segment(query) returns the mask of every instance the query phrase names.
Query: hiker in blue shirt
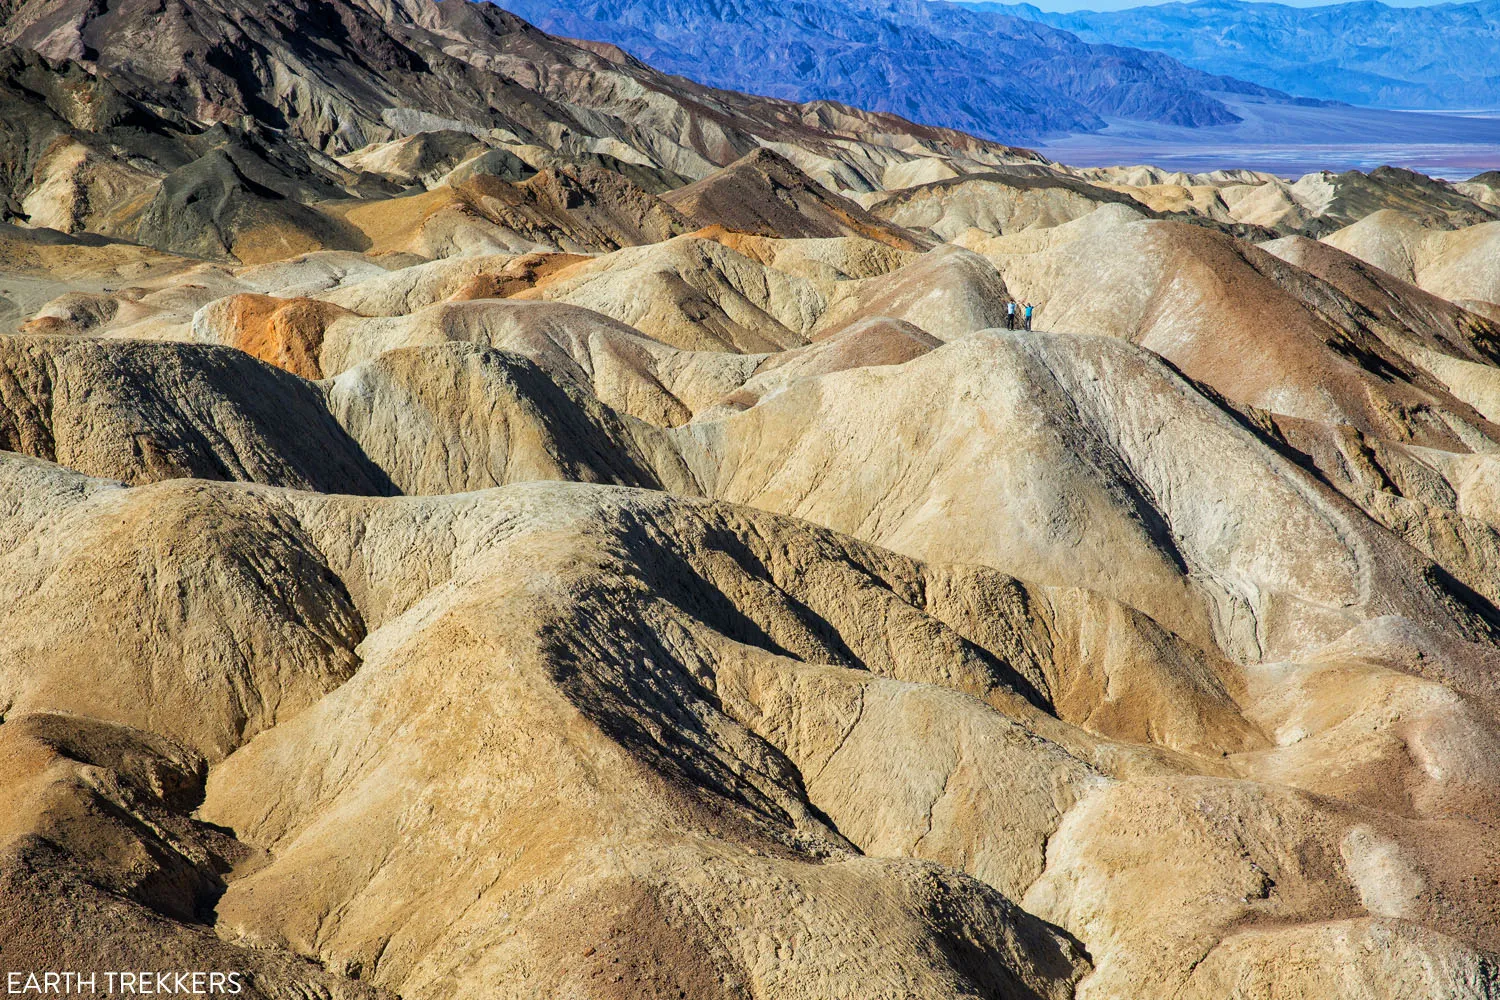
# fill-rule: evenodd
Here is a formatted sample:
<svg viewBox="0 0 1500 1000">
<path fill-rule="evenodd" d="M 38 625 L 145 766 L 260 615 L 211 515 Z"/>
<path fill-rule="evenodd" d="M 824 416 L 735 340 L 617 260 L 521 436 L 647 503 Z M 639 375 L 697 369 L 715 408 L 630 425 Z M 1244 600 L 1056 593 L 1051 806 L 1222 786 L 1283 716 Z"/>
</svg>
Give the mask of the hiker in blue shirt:
<svg viewBox="0 0 1500 1000">
<path fill-rule="evenodd" d="M 1007 302 L 1006 309 L 1006 326 L 1008 330 L 1015 330 L 1016 318 L 1016 302 L 1012 300 Z"/>
<path fill-rule="evenodd" d="M 1028 332 L 1032 330 L 1032 323 L 1034 307 L 1031 303 L 1026 303 L 1024 309 L 1024 329 Z"/>
</svg>

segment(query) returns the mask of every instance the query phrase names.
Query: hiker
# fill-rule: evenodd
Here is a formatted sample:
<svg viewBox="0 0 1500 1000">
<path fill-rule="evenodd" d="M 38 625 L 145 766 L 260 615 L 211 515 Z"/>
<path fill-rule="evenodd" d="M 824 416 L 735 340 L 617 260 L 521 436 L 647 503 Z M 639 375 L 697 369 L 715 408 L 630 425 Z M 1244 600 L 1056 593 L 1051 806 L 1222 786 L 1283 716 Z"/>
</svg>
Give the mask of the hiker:
<svg viewBox="0 0 1500 1000">
<path fill-rule="evenodd" d="M 1034 306 L 1027 302 L 1024 307 L 1024 329 L 1029 332 L 1032 330 L 1032 325 Z"/>
<path fill-rule="evenodd" d="M 1014 331 L 1016 320 L 1016 302 L 1012 300 L 1007 302 L 1006 309 L 1006 326 L 1008 330 Z"/>
</svg>

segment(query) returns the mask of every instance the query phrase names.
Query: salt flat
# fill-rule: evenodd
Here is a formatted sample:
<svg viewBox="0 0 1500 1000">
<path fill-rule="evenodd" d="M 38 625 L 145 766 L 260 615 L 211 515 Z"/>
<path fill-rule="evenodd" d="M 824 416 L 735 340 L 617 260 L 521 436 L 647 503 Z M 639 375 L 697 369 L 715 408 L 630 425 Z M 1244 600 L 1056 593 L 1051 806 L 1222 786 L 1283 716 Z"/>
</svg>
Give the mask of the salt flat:
<svg viewBox="0 0 1500 1000">
<path fill-rule="evenodd" d="M 1191 129 L 1170 125 L 1111 119 L 1107 128 L 1097 133 L 1068 135 L 1039 147 L 1048 157 L 1079 166 L 1102 166 L 1124 162 L 1150 163 L 1172 170 L 1195 172 L 1242 167 L 1293 177 L 1319 170 L 1369 169 L 1383 165 L 1405 167 L 1436 177 L 1460 180 L 1500 166 L 1500 122 L 1493 111 L 1480 110 L 1465 114 L 1397 111 L 1339 105 L 1273 103 L 1226 93 L 1218 96 L 1243 120 L 1237 124 Z"/>
</svg>

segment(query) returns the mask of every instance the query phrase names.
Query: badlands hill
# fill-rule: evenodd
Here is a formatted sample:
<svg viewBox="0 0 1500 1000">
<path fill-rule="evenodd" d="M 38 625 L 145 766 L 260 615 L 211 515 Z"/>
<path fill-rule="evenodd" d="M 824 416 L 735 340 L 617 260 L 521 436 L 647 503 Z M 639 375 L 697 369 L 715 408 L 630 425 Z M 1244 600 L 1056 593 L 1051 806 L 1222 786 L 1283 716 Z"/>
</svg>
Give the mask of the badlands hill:
<svg viewBox="0 0 1500 1000">
<path fill-rule="evenodd" d="M 1494 997 L 1500 983 L 1500 326 L 1494 177 L 1456 186 L 1392 170 L 1300 178 L 1063 167 L 1025 151 L 830 104 L 798 105 L 708 90 L 462 1 L 25 3 L 5 5 L 0 346 L 0 971 L 141 969 L 238 972 L 250 997 L 817 1000 Z M 1033 331 L 1005 330 L 1006 301 L 1037 305 Z"/>
</svg>

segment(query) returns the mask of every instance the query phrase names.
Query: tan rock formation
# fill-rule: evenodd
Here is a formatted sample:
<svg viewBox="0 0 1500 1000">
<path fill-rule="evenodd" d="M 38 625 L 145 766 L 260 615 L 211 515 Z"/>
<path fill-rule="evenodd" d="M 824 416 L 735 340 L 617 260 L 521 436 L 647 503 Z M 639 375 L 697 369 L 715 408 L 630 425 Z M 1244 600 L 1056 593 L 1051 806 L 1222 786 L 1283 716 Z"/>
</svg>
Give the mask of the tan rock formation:
<svg viewBox="0 0 1500 1000">
<path fill-rule="evenodd" d="M 1145 195 L 1132 196 L 1089 185 L 1071 177 L 1017 172 L 1013 175 L 981 174 L 959 177 L 901 190 L 875 202 L 872 210 L 882 218 L 911 229 L 929 232 L 951 242 L 972 228 L 993 235 L 1054 227 L 1086 215 L 1105 203 L 1137 205 L 1149 203 Z"/>
<path fill-rule="evenodd" d="M 1500 331 L 1490 190 L 1387 169 L 1286 179 L 1245 171 L 1075 170 L 1008 147 L 827 102 L 798 106 L 667 79 L 613 46 L 555 40 L 492 6 L 453 0 L 327 0 L 341 31 L 309 41 L 308 11 L 288 2 L 23 0 L 1 8 L 0 99 L 7 111 L 0 232 L 0 968 L 236 972 L 248 997 L 821 1000 L 1260 998 L 1493 1000 L 1500 985 Z M 1001 331 L 1011 298 L 1039 305 L 1034 331 Z"/>
<path fill-rule="evenodd" d="M 666 195 L 664 200 L 704 225 L 716 225 L 762 237 L 807 238 L 858 236 L 901 250 L 926 248 L 920 237 L 871 215 L 860 206 L 825 189 L 772 149 L 759 149 L 713 175 Z"/>
<path fill-rule="evenodd" d="M 1451 447 L 1478 448 L 1495 433 L 1480 413 L 1413 368 L 1361 307 L 1318 278 L 1229 237 L 1179 223 L 1143 221 L 1109 227 L 1057 247 L 1032 253 L 995 255 L 1009 287 L 1022 298 L 1040 303 L 1039 326 L 1120 337 L 1159 353 L 1185 372 L 1239 403 L 1320 422 L 1347 423 L 1375 436 Z M 1405 339 L 1426 338 L 1420 327 L 1406 328 Z"/>
<path fill-rule="evenodd" d="M 1455 230 L 1435 230 L 1425 227 L 1420 219 L 1397 211 L 1384 209 L 1324 238 L 1328 243 L 1402 279 L 1462 305 L 1467 302 L 1500 303 L 1500 277 L 1494 264 L 1500 249 L 1500 223 L 1490 222 Z"/>
<path fill-rule="evenodd" d="M 388 478 L 329 415 L 318 388 L 237 351 L 213 346 L 31 337 L 0 338 L 0 445 L 7 450 L 57 462 L 92 475 L 136 484 L 181 477 L 254 482 L 325 491 L 376 494 L 390 492 Z"/>
<path fill-rule="evenodd" d="M 23 988 L 31 971 L 55 971 L 60 964 L 85 976 L 98 969 L 96 989 L 124 988 L 118 977 L 112 985 L 103 970 L 131 970 L 129 989 L 141 988 L 140 972 L 153 974 L 143 983 L 156 990 L 156 973 L 168 973 L 165 985 L 175 990 L 179 971 L 194 970 L 203 975 L 182 980 L 184 991 L 214 989 L 263 1000 L 309 989 L 339 1000 L 375 1000 L 390 994 L 319 970 L 293 956 L 240 948 L 224 943 L 203 922 L 224 886 L 217 873 L 254 853 L 223 833 L 183 815 L 202 794 L 204 759 L 174 742 L 140 731 L 67 715 L 11 715 L 0 728 L 0 760 L 7 782 L 0 796 L 6 819 L 0 826 L 0 937 L 6 943 L 0 970 L 20 973 Z"/>
<path fill-rule="evenodd" d="M 326 387 L 329 412 L 401 492 L 409 494 L 450 494 L 533 480 L 615 483 L 693 494 L 698 488 L 667 441 L 656 428 L 630 417 L 620 417 L 588 391 L 566 381 L 559 387 L 534 361 L 460 341 L 448 345 L 391 351 L 336 376 Z"/>
</svg>

